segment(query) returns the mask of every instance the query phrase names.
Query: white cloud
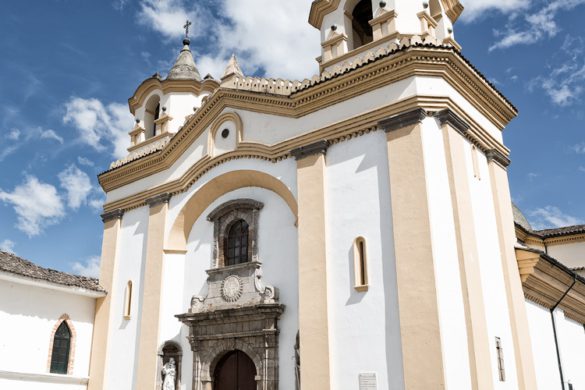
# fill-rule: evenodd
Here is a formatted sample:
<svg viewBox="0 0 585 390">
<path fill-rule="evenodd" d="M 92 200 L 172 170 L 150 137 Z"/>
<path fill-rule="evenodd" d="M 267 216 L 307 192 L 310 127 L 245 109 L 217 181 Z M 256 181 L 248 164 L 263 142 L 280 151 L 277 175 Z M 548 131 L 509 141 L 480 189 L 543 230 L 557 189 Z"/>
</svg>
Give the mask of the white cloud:
<svg viewBox="0 0 585 390">
<path fill-rule="evenodd" d="M 128 134 L 133 122 L 132 117 L 128 110 L 127 106 L 116 103 L 112 103 L 106 106 L 96 98 L 86 99 L 78 97 L 72 97 L 65 105 L 66 113 L 63 119 L 64 123 L 74 125 L 78 131 L 80 140 L 98 151 L 103 151 L 107 149 L 106 144 L 112 151 L 112 155 L 116 158 L 124 157 L 127 153 L 127 148 L 130 142 Z"/>
<path fill-rule="evenodd" d="M 585 143 L 581 143 L 579 144 L 573 145 L 572 149 L 576 152 L 575 153 L 581 154 L 585 154 Z"/>
<path fill-rule="evenodd" d="M 93 167 L 95 165 L 94 162 L 87 158 L 80 156 L 78 156 L 77 159 L 78 163 L 81 165 Z"/>
<path fill-rule="evenodd" d="M 93 198 L 89 200 L 88 205 L 93 209 L 96 211 L 102 211 L 105 200 L 103 197 L 99 197 L 101 198 Z"/>
<path fill-rule="evenodd" d="M 64 143 L 64 139 L 55 132 L 55 131 L 50 129 L 46 130 L 40 128 L 38 129 L 39 133 L 38 133 L 41 139 L 51 139 L 56 141 L 62 144 Z"/>
<path fill-rule="evenodd" d="M 539 177 L 540 175 L 540 174 L 532 172 L 531 172 L 527 174 L 529 180 L 532 181 Z"/>
<path fill-rule="evenodd" d="M 578 170 L 581 172 L 585 173 L 585 166 L 579 166 Z"/>
<path fill-rule="evenodd" d="M 34 127 L 21 131 L 20 129 L 14 128 L 4 136 L 5 138 L 11 141 L 15 141 L 9 146 L 4 146 L 0 151 L 0 162 L 10 155 L 17 151 L 27 143 L 31 141 L 48 140 L 53 140 L 63 144 L 65 140 L 57 134 L 54 130 L 49 129 L 45 129 L 41 127 Z"/>
<path fill-rule="evenodd" d="M 205 19 L 203 16 L 204 11 L 203 7 L 194 5 L 191 9 L 187 8 L 182 0 L 142 0 L 138 17 L 139 23 L 149 27 L 160 33 L 167 38 L 175 38 L 185 34 L 183 27 L 187 19 L 193 23 L 190 27 L 190 36 L 198 36 L 202 30 Z"/>
<path fill-rule="evenodd" d="M 485 15 L 490 12 L 496 11 L 507 14 L 514 13 L 520 10 L 525 9 L 530 5 L 530 0 L 462 0 L 462 4 L 464 5 L 465 9 L 462 15 L 462 21 L 469 22 L 475 20 Z"/>
<path fill-rule="evenodd" d="M 18 141 L 20 137 L 21 133 L 20 129 L 14 128 L 10 130 L 10 131 L 6 136 L 7 139 L 14 141 Z"/>
<path fill-rule="evenodd" d="M 505 31 L 496 31 L 496 36 L 501 39 L 490 47 L 490 51 L 498 49 L 504 49 L 521 44 L 526 45 L 533 44 L 543 39 L 556 36 L 561 29 L 558 25 L 556 19 L 558 12 L 571 10 L 578 6 L 585 4 L 585 0 L 554 0 L 549 2 L 542 8 L 536 11 L 527 11 L 526 14 L 511 13 L 509 23 Z M 525 8 L 529 3 L 521 5 L 521 8 Z"/>
<path fill-rule="evenodd" d="M 546 206 L 532 211 L 528 214 L 531 218 L 531 224 L 538 230 L 550 228 L 556 228 L 581 224 L 582 220 L 564 213 L 557 207 L 553 206 Z"/>
<path fill-rule="evenodd" d="M 93 256 L 82 262 L 74 262 L 72 265 L 72 269 L 74 273 L 83 276 L 95 278 L 99 278 L 100 266 L 100 256 Z"/>
<path fill-rule="evenodd" d="M 93 188 L 89 176 L 75 165 L 71 165 L 57 175 L 58 176 L 62 187 L 67 193 L 67 202 L 69 207 L 73 209 L 78 209 L 83 204 L 87 203 L 87 199 Z"/>
<path fill-rule="evenodd" d="M 7 252 L 14 253 L 15 242 L 12 241 L 8 239 L 6 239 L 1 242 L 0 243 L 0 250 L 3 251 Z"/>
<path fill-rule="evenodd" d="M 196 60 L 202 75 L 209 73 L 219 78 L 222 74 L 232 53 L 236 53 L 245 72 L 250 75 L 256 72 L 265 73 L 267 77 L 301 79 L 310 77 L 319 70 L 315 59 L 320 53 L 320 41 L 319 32 L 307 23 L 311 0 L 278 1 L 272 0 L 218 0 L 220 18 L 214 18 L 201 3 L 189 3 L 183 0 L 142 0 L 138 21 L 167 37 L 179 38 L 183 33 L 182 26 L 186 18 L 192 20 L 196 35 L 204 31 L 212 49 L 213 53 L 199 53 Z M 212 24 L 214 28 L 206 28 Z"/>
<path fill-rule="evenodd" d="M 27 176 L 24 182 L 18 186 L 11 192 L 6 192 L 0 189 L 0 201 L 12 205 L 18 217 L 17 228 L 25 233 L 30 237 L 38 235 L 47 227 L 56 223 L 65 216 L 65 212 L 62 200 L 54 186 L 40 182 L 35 176 Z"/>
<path fill-rule="evenodd" d="M 580 101 L 581 96 L 585 90 L 585 53 L 585 40 L 581 37 L 577 37 L 567 36 L 560 50 L 555 54 L 551 60 L 551 65 L 548 66 L 549 72 L 548 74 L 537 77 L 530 82 L 529 87 L 531 90 L 542 89 L 551 100 L 555 104 L 559 106 L 569 106 Z"/>
</svg>

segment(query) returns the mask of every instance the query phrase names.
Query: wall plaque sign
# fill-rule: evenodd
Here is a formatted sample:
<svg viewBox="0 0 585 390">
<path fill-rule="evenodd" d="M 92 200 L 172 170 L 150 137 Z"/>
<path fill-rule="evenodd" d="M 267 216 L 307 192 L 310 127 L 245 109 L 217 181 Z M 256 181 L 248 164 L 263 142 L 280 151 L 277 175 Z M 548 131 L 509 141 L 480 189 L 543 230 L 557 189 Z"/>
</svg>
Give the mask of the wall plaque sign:
<svg viewBox="0 0 585 390">
<path fill-rule="evenodd" d="M 360 373 L 359 376 L 359 390 L 377 390 L 377 380 L 376 373 Z"/>
</svg>

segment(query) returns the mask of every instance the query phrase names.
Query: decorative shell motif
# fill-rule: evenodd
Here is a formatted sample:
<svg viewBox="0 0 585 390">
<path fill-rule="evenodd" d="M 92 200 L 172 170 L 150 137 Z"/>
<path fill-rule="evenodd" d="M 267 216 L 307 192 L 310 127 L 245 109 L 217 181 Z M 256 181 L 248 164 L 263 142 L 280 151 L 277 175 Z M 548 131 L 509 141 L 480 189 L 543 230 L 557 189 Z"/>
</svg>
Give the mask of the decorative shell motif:
<svg viewBox="0 0 585 390">
<path fill-rule="evenodd" d="M 242 296 L 243 288 L 243 284 L 241 280 L 238 276 L 234 275 L 230 275 L 224 279 L 222 283 L 221 292 L 223 299 L 227 302 L 234 302 L 238 300 Z"/>
</svg>

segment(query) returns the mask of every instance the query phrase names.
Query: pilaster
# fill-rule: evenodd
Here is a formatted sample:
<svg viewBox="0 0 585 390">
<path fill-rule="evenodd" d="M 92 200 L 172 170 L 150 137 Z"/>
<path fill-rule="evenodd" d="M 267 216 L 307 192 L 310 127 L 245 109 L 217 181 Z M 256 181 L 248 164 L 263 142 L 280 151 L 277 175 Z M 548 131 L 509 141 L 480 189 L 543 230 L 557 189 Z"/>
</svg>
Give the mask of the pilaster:
<svg viewBox="0 0 585 390">
<path fill-rule="evenodd" d="M 293 150 L 291 154 L 297 159 L 298 213 L 299 272 L 299 309 L 300 359 L 302 363 L 301 388 L 309 390 L 315 389 L 324 390 L 330 389 L 330 378 L 327 279 L 326 253 L 325 188 L 325 156 L 328 144 L 325 140 L 305 147 Z"/>
<path fill-rule="evenodd" d="M 146 200 L 150 208 L 148 224 L 146 256 L 143 285 L 142 308 L 140 324 L 138 358 L 138 364 L 136 376 L 137 380 L 136 389 L 145 390 L 155 390 L 158 370 L 157 364 L 158 356 L 157 357 L 160 322 L 160 314 L 163 271 L 163 252 L 165 228 L 165 224 L 170 196 L 169 194 L 163 194 Z"/>
<path fill-rule="evenodd" d="M 92 344 L 90 368 L 90 378 L 88 386 L 88 390 L 100 390 L 104 389 L 104 382 L 106 378 L 106 362 L 108 354 L 109 329 L 111 314 L 111 305 L 114 295 L 113 285 L 116 268 L 116 251 L 123 213 L 122 209 L 113 211 L 102 215 L 102 219 L 104 223 L 104 229 L 100 270 L 100 285 L 108 292 L 105 297 L 96 299 L 94 330 Z"/>
<path fill-rule="evenodd" d="M 386 131 L 390 180 L 393 227 L 400 322 L 405 388 L 411 390 L 442 389 L 445 385 L 439 317 L 433 255 L 422 140 L 422 120 L 426 117 L 426 113 L 422 108 L 389 118 L 381 122 L 379 126 Z"/>
<path fill-rule="evenodd" d="M 522 284 L 526 277 L 521 275 L 517 261 L 514 248 L 516 241 L 512 204 L 506 167 L 509 163 L 509 159 L 498 152 L 488 152 L 488 166 L 498 229 L 498 235 L 501 252 L 501 258 L 507 299 L 515 353 L 516 368 L 518 373 L 518 383 L 519 389 L 526 390 L 537 388 L 533 354 L 529 332 L 529 327 Z"/>
<path fill-rule="evenodd" d="M 481 274 L 473 214 L 471 192 L 468 174 L 466 168 L 465 149 L 468 145 L 464 135 L 470 127 L 450 110 L 446 110 L 439 113 L 437 117 L 442 128 L 451 197 L 455 227 L 457 248 L 465 308 L 472 385 L 474 389 L 488 389 L 493 388 L 493 383 L 487 324 L 481 279 Z"/>
</svg>

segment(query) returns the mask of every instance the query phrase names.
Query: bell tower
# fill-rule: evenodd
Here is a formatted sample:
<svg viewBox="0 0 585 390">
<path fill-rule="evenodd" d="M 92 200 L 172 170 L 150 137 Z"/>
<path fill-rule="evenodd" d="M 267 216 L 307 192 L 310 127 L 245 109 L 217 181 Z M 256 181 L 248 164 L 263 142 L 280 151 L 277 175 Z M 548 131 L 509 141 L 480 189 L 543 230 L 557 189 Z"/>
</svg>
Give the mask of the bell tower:
<svg viewBox="0 0 585 390">
<path fill-rule="evenodd" d="M 432 0 L 424 1 L 400 0 L 316 0 L 312 4 L 309 20 L 310 24 L 321 31 L 322 54 L 318 59 L 321 71 L 330 70 L 341 64 L 354 62 L 358 58 L 383 46 L 393 43 L 399 43 L 401 39 L 416 36 L 439 43 L 451 45 L 459 50 L 461 48 L 454 39 L 453 25 L 464 9 L 458 0 Z"/>
</svg>

